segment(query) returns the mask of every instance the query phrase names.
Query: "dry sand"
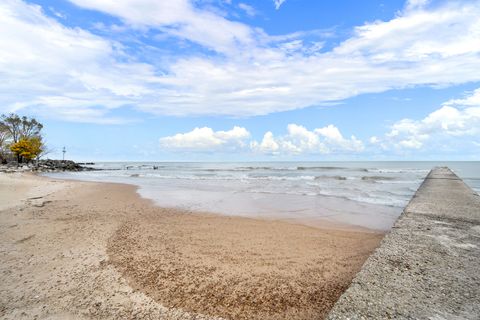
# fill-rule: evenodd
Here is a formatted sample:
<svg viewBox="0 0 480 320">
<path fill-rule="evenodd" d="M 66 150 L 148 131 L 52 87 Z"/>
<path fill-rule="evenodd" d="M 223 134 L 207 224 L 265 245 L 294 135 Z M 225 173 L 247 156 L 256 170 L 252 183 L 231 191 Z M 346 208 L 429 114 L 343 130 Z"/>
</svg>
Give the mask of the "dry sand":
<svg viewBox="0 0 480 320">
<path fill-rule="evenodd" d="M 0 174 L 0 318 L 7 319 L 211 319 L 217 317 L 237 319 L 321 319 L 348 285 L 367 257 L 379 245 L 382 235 L 377 233 L 316 228 L 279 221 L 270 221 L 185 212 L 173 209 L 158 208 L 138 196 L 134 186 L 53 180 L 32 175 Z"/>
</svg>

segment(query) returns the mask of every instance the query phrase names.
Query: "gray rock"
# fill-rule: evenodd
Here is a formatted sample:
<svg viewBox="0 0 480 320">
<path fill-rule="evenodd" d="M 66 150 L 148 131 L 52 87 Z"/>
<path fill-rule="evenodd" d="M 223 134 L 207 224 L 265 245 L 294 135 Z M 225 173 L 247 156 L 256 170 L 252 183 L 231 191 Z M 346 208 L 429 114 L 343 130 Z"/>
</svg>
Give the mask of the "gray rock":
<svg viewBox="0 0 480 320">
<path fill-rule="evenodd" d="M 45 160 L 33 161 L 27 164 L 23 164 L 19 165 L 16 163 L 11 163 L 0 165 L 0 172 L 12 173 L 13 172 L 25 172 L 29 171 L 42 172 L 69 171 L 89 171 L 94 170 L 93 168 L 82 166 L 70 160 L 55 160 L 47 159 Z"/>
</svg>

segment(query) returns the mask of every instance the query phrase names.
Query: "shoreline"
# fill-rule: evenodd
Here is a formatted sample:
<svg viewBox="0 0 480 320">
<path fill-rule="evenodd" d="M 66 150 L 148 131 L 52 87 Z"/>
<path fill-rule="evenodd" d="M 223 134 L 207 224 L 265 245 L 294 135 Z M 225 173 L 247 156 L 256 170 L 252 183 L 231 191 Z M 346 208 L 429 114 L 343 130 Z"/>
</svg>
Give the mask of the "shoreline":
<svg viewBox="0 0 480 320">
<path fill-rule="evenodd" d="M 330 214 L 320 216 L 315 218 L 309 217 L 290 217 L 280 214 L 270 212 L 254 213 L 249 212 L 243 213 L 235 212 L 231 214 L 227 213 L 228 209 L 224 208 L 219 210 L 197 209 L 192 209 L 174 205 L 166 205 L 158 202 L 158 199 L 151 195 L 151 192 L 142 192 L 143 186 L 135 182 L 123 181 L 111 181 L 91 180 L 62 176 L 58 177 L 54 176 L 50 176 L 51 172 L 46 172 L 42 173 L 35 173 L 35 175 L 49 179 L 55 179 L 76 182 L 86 182 L 117 185 L 124 185 L 133 186 L 140 198 L 151 201 L 152 205 L 162 209 L 177 210 L 197 214 L 247 218 L 268 221 L 283 221 L 289 223 L 303 225 L 321 229 L 365 232 L 367 233 L 384 234 L 388 233 L 393 222 L 384 223 L 388 220 L 392 219 L 392 217 L 376 217 L 378 220 L 387 219 L 376 227 L 362 225 L 359 221 L 363 219 L 373 219 L 374 217 L 370 216 L 361 218 L 355 217 L 350 213 L 347 214 L 350 218 L 357 219 L 356 223 L 347 223 L 348 218 L 343 218 L 339 219 L 336 217 L 332 218 Z M 339 205 L 343 203 L 353 203 L 354 200 L 342 197 L 331 195 L 317 195 L 316 198 L 320 198 L 330 203 L 332 199 Z M 360 203 L 364 210 L 361 214 L 373 212 L 377 208 L 375 204 L 369 203 Z M 393 206 L 389 208 L 390 214 L 398 208 Z M 321 212 L 325 213 L 326 208 L 321 208 Z M 156 193 L 162 194 L 161 190 Z M 378 205 L 382 207 L 388 206 Z M 391 221 L 396 221 L 396 218 Z"/>
<path fill-rule="evenodd" d="M 324 316 L 352 279 L 370 253 L 378 246 L 383 234 L 325 229 L 282 221 L 226 216 L 156 207 L 152 200 L 141 198 L 133 185 L 61 180 L 35 175 L 20 175 L 11 190 L 2 186 L 1 194 L 22 193 L 23 199 L 17 200 L 13 207 L 0 209 L 2 237 L 1 287 L 2 293 L 0 315 L 6 319 L 42 317 L 47 316 L 109 319 L 148 316 L 181 319 L 210 319 L 221 316 L 237 319 L 277 319 L 287 314 L 296 319 Z M 38 191 L 34 193 L 18 187 L 28 182 Z M 5 175 L 0 175 L 0 180 L 5 182 Z M 41 189 L 49 191 L 41 195 Z"/>
<path fill-rule="evenodd" d="M 53 178 L 48 176 L 48 173 L 28 173 L 28 174 L 42 178 L 67 181 L 75 183 L 76 182 L 82 182 L 98 184 L 126 186 L 133 187 L 135 192 L 141 200 L 149 201 L 150 205 L 157 208 L 165 210 L 172 210 L 180 212 L 183 214 L 188 214 L 204 216 L 230 217 L 274 222 L 279 221 L 285 222 L 290 224 L 299 225 L 307 227 L 311 227 L 317 229 L 330 230 L 347 231 L 378 234 L 384 235 L 389 232 L 387 230 L 375 229 L 353 224 L 344 223 L 337 221 L 330 221 L 326 218 L 309 219 L 303 218 L 286 218 L 279 216 L 270 216 L 264 217 L 260 215 L 252 216 L 235 215 L 235 214 L 230 215 L 220 212 L 212 212 L 206 211 L 185 209 L 180 207 L 170 206 L 162 206 L 156 203 L 154 199 L 144 196 L 140 192 L 141 186 L 133 183 L 123 182 L 93 181 L 69 178 Z M 326 198 L 330 198 L 335 196 L 321 196 Z"/>
</svg>

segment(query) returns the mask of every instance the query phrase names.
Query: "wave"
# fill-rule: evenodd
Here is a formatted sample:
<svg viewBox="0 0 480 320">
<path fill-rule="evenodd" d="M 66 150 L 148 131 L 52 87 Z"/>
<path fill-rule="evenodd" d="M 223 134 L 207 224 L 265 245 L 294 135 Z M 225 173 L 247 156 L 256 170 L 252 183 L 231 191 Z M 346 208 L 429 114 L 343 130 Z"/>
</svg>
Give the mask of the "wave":
<svg viewBox="0 0 480 320">
<path fill-rule="evenodd" d="M 371 168 L 366 170 L 368 171 L 366 172 L 377 173 L 427 173 L 431 170 L 421 169 L 410 168 L 394 169 L 385 169 Z"/>
<path fill-rule="evenodd" d="M 327 166 L 299 166 L 295 169 L 300 170 L 314 170 L 318 169 L 323 170 L 342 170 L 347 169 L 343 167 Z"/>
<path fill-rule="evenodd" d="M 330 179 L 344 181 L 342 180 L 346 180 L 349 178 L 342 176 L 330 176 L 322 175 L 320 176 L 316 176 L 315 179 L 316 180 Z"/>
<path fill-rule="evenodd" d="M 318 195 L 323 196 L 335 197 L 357 202 L 392 207 L 404 207 L 408 202 L 408 198 L 399 197 L 399 195 L 392 193 L 385 195 L 381 197 L 377 195 L 370 194 L 363 192 L 355 194 L 339 194 L 336 192 L 327 192 L 323 191 L 318 193 Z"/>
<path fill-rule="evenodd" d="M 198 169 L 198 171 L 220 172 L 232 172 L 245 171 L 264 170 L 272 170 L 272 168 L 268 167 L 239 167 L 235 168 L 222 168 L 216 169 L 212 168 L 202 169 Z"/>
<path fill-rule="evenodd" d="M 362 178 L 361 179 L 365 181 L 388 181 L 395 180 L 395 177 L 379 176 L 362 176 Z"/>
<path fill-rule="evenodd" d="M 393 193 L 384 197 L 374 196 L 367 193 L 357 194 L 340 194 L 337 192 L 330 192 L 326 190 L 316 192 L 308 191 L 291 191 L 281 190 L 283 191 L 267 190 L 263 189 L 259 190 L 252 189 L 244 192 L 258 194 L 288 195 L 307 196 L 317 196 L 337 198 L 345 200 L 376 205 L 380 205 L 390 207 L 404 207 L 408 202 L 409 197 L 399 197 Z"/>
<path fill-rule="evenodd" d="M 300 166 L 296 168 L 298 169 L 296 170 L 307 170 L 332 171 L 337 170 L 341 171 L 360 172 L 368 172 L 368 168 L 353 168 L 345 167 L 325 166 Z"/>
<path fill-rule="evenodd" d="M 236 172 L 259 171 L 294 171 L 298 169 L 295 167 L 280 167 L 258 166 L 242 166 L 244 167 L 226 168 L 195 168 L 196 171 L 222 172 Z"/>
<path fill-rule="evenodd" d="M 248 166 L 244 167 L 239 167 L 235 169 L 246 170 L 289 170 L 289 168 L 276 167 L 278 168 L 267 166 Z"/>
<path fill-rule="evenodd" d="M 246 180 L 257 181 L 312 181 L 317 178 L 314 176 L 309 176 L 305 175 L 299 176 L 251 176 L 243 175 L 239 176 L 227 175 L 203 174 L 189 175 L 173 175 L 151 174 L 130 174 L 126 173 L 121 175 L 115 175 L 118 177 L 135 177 L 163 179 L 188 180 L 217 180 L 242 181 Z M 100 175 L 95 175 L 99 178 L 103 177 Z"/>
</svg>

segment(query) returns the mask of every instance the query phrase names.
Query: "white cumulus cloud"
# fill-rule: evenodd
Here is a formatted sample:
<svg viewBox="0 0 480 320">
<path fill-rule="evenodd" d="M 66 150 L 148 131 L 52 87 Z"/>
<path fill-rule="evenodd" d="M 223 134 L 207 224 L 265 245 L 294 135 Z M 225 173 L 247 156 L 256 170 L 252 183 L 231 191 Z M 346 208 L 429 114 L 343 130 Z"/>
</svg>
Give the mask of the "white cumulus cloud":
<svg viewBox="0 0 480 320">
<path fill-rule="evenodd" d="M 255 141 L 250 142 L 250 146 L 253 150 L 257 150 L 263 153 L 273 154 L 277 154 L 279 151 L 280 147 L 278 143 L 276 142 L 272 132 L 269 131 L 265 133 L 263 138 L 261 142 L 259 143 Z"/>
<path fill-rule="evenodd" d="M 215 131 L 208 127 L 196 128 L 189 132 L 185 133 L 179 133 L 171 136 L 160 138 L 160 145 L 165 148 L 172 149 L 194 151 L 215 151 L 242 148 L 247 146 L 246 141 L 250 136 L 250 134 L 245 128 L 236 126 L 228 131 Z"/>
<path fill-rule="evenodd" d="M 275 138 L 271 132 L 266 132 L 261 142 L 253 141 L 250 144 L 253 151 L 262 153 L 275 155 L 280 154 L 291 154 L 295 155 L 304 154 L 325 154 L 351 152 L 361 152 L 364 148 L 363 143 L 354 136 L 349 139 L 343 137 L 338 128 L 332 125 L 310 131 L 303 126 L 295 124 L 289 124 L 287 127 L 287 134 Z"/>
<path fill-rule="evenodd" d="M 383 138 L 372 137 L 370 141 L 381 146 L 385 149 L 421 149 L 428 148 L 427 144 L 431 144 L 430 148 L 442 149 L 443 148 L 452 149 L 473 140 L 464 138 L 469 137 L 473 138 L 480 135 L 480 89 L 477 89 L 464 98 L 446 101 L 441 107 L 420 120 L 407 119 L 403 119 L 393 124 L 390 129 Z"/>
<path fill-rule="evenodd" d="M 300 125 L 290 123 L 287 127 L 287 134 L 275 137 L 272 132 L 267 131 L 260 142 L 251 139 L 251 133 L 245 128 L 236 126 L 230 130 L 226 131 L 215 131 L 208 127 L 196 128 L 189 132 L 184 133 L 180 133 L 170 136 L 160 138 L 160 146 L 166 149 L 181 151 L 190 151 L 207 152 L 211 151 L 220 152 L 230 151 L 241 152 L 251 152 L 269 155 L 335 154 L 336 153 L 356 153 L 361 152 L 364 148 L 363 143 L 354 136 L 350 138 L 345 138 L 335 126 L 331 125 L 322 128 L 318 128 L 311 131 Z"/>
</svg>

